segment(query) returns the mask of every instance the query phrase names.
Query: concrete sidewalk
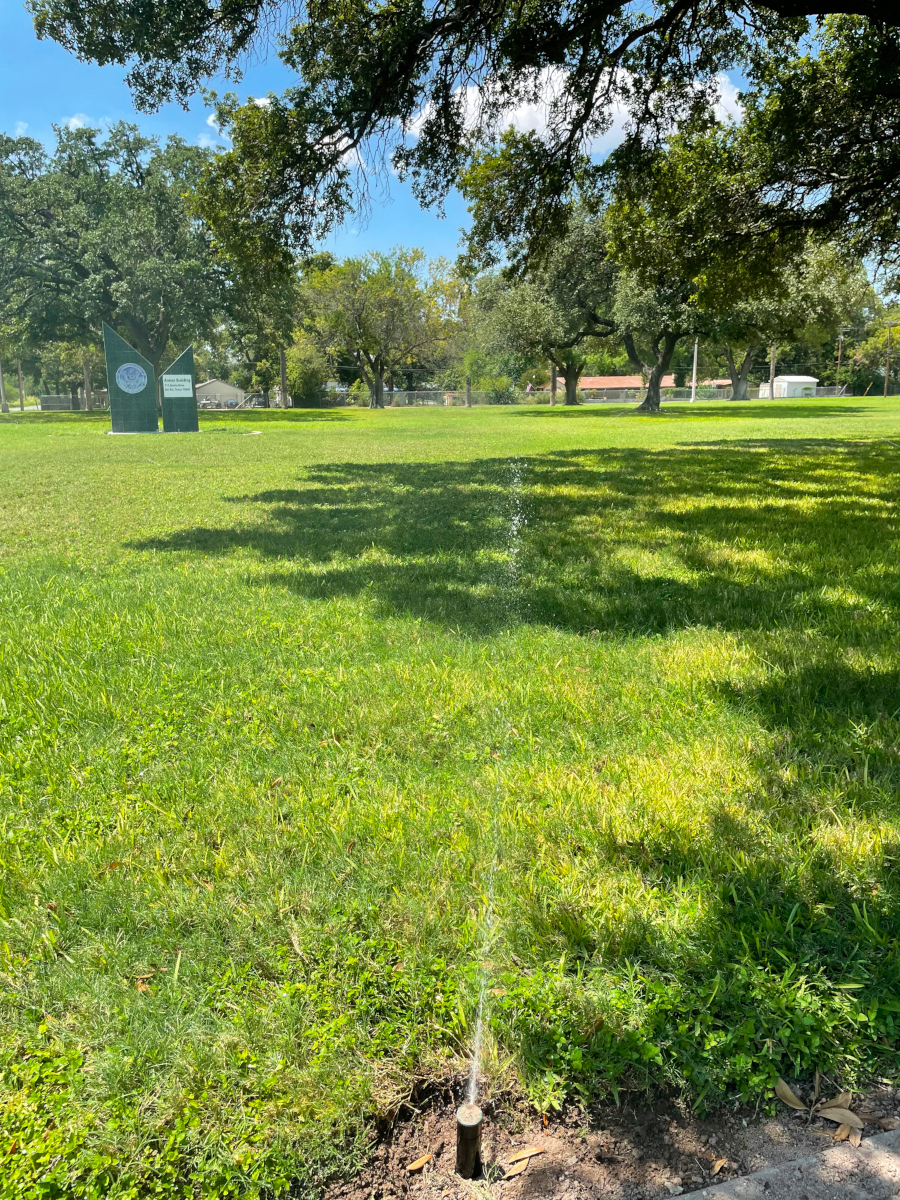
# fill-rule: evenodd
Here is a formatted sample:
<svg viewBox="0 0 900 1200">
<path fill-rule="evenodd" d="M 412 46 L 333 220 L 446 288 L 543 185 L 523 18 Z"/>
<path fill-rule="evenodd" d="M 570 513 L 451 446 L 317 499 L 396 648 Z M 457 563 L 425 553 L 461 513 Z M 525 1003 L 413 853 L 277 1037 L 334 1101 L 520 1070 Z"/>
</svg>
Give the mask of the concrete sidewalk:
<svg viewBox="0 0 900 1200">
<path fill-rule="evenodd" d="M 865 1138 L 857 1150 L 847 1142 L 838 1143 L 817 1155 L 784 1163 L 740 1178 L 685 1194 L 685 1199 L 706 1197 L 710 1200 L 889 1200 L 900 1195 L 900 1130 Z"/>
</svg>

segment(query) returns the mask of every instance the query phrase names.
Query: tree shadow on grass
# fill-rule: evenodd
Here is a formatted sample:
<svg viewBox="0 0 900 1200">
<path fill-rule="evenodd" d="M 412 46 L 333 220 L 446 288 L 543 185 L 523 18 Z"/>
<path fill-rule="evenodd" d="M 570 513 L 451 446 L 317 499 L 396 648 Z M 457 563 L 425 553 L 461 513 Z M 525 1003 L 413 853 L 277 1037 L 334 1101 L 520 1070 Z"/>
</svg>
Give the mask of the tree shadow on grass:
<svg viewBox="0 0 900 1200">
<path fill-rule="evenodd" d="M 293 486 L 233 497 L 234 523 L 190 529 L 132 544 L 141 551 L 202 556 L 248 554 L 267 567 L 249 576 L 309 598 L 366 597 L 384 614 L 404 613 L 478 636 L 527 624 L 620 637 L 707 625 L 744 634 L 766 652 L 765 682 L 712 681 L 708 687 L 765 734 L 752 752 L 752 794 L 721 798 L 688 830 L 634 810 L 629 820 L 575 851 L 562 831 L 558 854 L 573 861 L 580 854 L 639 873 L 652 897 L 695 890 L 701 915 L 686 934 L 645 925 L 641 912 L 614 931 L 542 877 L 516 885 L 523 959 L 566 960 L 576 969 L 613 962 L 654 983 L 632 1048 L 601 1024 L 587 1034 L 568 1004 L 556 1015 L 539 1006 L 532 1029 L 518 1016 L 511 1032 L 533 1072 L 571 1069 L 559 1059 L 560 1031 L 605 1073 L 615 1061 L 638 1084 L 653 1074 L 639 1035 L 665 1047 L 695 1091 L 724 1086 L 732 1059 L 738 1083 L 754 1072 L 763 1080 L 773 1061 L 799 1071 L 837 1061 L 847 1039 L 869 1068 L 896 1050 L 896 1036 L 880 1018 L 848 1032 L 841 1004 L 898 1000 L 900 962 L 893 947 L 900 932 L 899 839 L 888 836 L 900 794 L 900 670 L 884 661 L 893 651 L 900 603 L 896 455 L 870 446 L 816 439 L 774 439 L 650 450 L 606 449 L 459 463 L 331 464 L 310 469 Z M 848 870 L 846 824 L 872 818 L 873 831 Z M 523 865 L 536 854 L 533 844 L 520 850 Z"/>
<path fill-rule="evenodd" d="M 695 406 L 686 401 L 664 402 L 658 414 L 639 413 L 636 401 L 611 401 L 607 403 L 586 403 L 575 407 L 565 406 L 544 407 L 526 412 L 514 411 L 517 416 L 540 416 L 554 419 L 587 418 L 631 414 L 642 417 L 688 420 L 714 420 L 736 418 L 763 420 L 800 418 L 805 419 L 831 418 L 863 414 L 867 409 L 834 403 L 784 404 L 773 403 L 759 404 L 743 402 L 722 402 L 698 401 Z"/>
<path fill-rule="evenodd" d="M 273 566 L 264 579 L 310 598 L 365 595 L 386 613 L 408 613 L 481 636 L 522 623 L 549 625 L 581 633 L 640 634 L 706 624 L 735 630 L 837 620 L 850 641 L 892 619 L 900 607 L 900 560 L 892 549 L 900 523 L 895 515 L 900 483 L 893 457 L 872 448 L 808 439 L 684 446 L 661 450 L 614 449 L 449 463 L 340 463 L 310 468 L 296 486 L 231 497 L 237 518 L 232 525 L 189 528 L 131 544 L 132 549 L 214 556 L 243 552 Z"/>
</svg>

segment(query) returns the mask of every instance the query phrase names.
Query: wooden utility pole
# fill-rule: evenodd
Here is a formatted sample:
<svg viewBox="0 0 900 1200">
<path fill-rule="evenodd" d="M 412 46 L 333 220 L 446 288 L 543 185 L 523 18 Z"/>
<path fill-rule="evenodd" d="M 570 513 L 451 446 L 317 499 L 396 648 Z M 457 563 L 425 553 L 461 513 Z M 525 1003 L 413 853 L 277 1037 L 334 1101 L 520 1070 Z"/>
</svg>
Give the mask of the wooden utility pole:
<svg viewBox="0 0 900 1200">
<path fill-rule="evenodd" d="M 21 362 L 18 358 L 16 361 L 20 411 L 24 411 L 24 396 L 25 396 Z"/>
<path fill-rule="evenodd" d="M 554 362 L 551 366 L 551 379 L 550 402 L 551 406 L 556 404 L 558 377 L 557 368 Z"/>
<path fill-rule="evenodd" d="M 770 351 L 769 395 L 769 400 L 774 399 L 774 388 L 776 365 L 777 346 L 772 344 Z"/>
</svg>

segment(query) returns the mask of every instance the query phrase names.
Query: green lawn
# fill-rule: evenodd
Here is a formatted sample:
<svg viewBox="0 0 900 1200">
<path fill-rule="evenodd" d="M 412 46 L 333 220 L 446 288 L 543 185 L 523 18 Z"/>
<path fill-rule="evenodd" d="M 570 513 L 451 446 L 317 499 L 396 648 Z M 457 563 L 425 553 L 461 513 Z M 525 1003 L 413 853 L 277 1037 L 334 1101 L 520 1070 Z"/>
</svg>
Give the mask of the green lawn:
<svg viewBox="0 0 900 1200">
<path fill-rule="evenodd" d="M 0 421 L 0 1022 L 0 1197 L 268 1196 L 361 1164 L 368 1118 L 395 1105 L 413 1078 L 464 1070 L 483 971 L 487 1001 L 486 1075 L 516 1077 L 538 1106 L 667 1086 L 704 1105 L 765 1094 L 776 1076 L 834 1069 L 845 1082 L 895 1075 L 900 1034 L 900 399 L 675 405 L 653 420 L 613 407 L 243 413 L 202 419 L 200 436 L 106 437 L 103 415 L 11 416 Z"/>
</svg>

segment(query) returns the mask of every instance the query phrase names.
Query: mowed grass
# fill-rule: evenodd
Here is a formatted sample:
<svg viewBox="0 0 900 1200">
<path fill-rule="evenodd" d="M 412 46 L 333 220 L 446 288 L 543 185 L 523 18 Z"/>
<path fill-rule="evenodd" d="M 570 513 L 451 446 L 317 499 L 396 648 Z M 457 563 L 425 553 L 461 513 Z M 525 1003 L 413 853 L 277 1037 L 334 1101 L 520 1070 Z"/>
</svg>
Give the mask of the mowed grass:
<svg viewBox="0 0 900 1200">
<path fill-rule="evenodd" d="M 0 1197 L 312 1195 L 323 1180 L 362 1165 L 371 1117 L 394 1109 L 415 1080 L 465 1068 L 482 972 L 487 972 L 487 1077 L 517 1081 L 539 1108 L 670 1087 L 700 1106 L 767 1096 L 775 1077 L 829 1069 L 846 1084 L 896 1075 L 900 1020 L 900 547 L 900 401 L 676 405 L 655 420 L 610 407 L 249 414 L 204 419 L 199 437 L 105 437 L 103 416 L 10 417 L 0 422 L 0 952 Z"/>
</svg>

